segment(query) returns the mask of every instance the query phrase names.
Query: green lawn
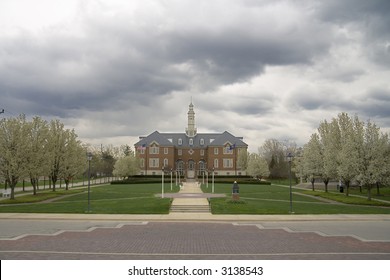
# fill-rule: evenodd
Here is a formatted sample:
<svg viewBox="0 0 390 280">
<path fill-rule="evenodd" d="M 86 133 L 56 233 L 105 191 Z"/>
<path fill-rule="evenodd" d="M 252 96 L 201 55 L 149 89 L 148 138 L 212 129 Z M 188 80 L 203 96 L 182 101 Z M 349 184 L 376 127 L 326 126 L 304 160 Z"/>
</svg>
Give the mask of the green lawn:
<svg viewBox="0 0 390 280">
<path fill-rule="evenodd" d="M 91 213 L 102 214 L 168 214 L 171 202 L 169 198 L 162 199 L 154 195 L 161 193 L 161 184 L 129 184 L 127 185 L 108 185 L 92 187 L 90 194 Z M 290 209 L 289 187 L 270 185 L 240 185 L 240 199 L 238 203 L 231 200 L 231 184 L 215 184 L 214 192 L 227 194 L 225 198 L 210 198 L 212 214 L 288 214 Z M 88 198 L 87 188 L 68 190 L 63 190 L 55 192 L 50 191 L 34 196 L 30 195 L 17 197 L 13 203 L 17 202 L 20 204 L 5 204 L 6 200 L 0 205 L 0 212 L 29 213 L 86 213 Z M 390 207 L 385 207 L 358 205 L 325 202 L 311 195 L 321 194 L 321 192 L 304 191 L 308 196 L 300 195 L 301 190 L 293 188 L 293 213 L 299 214 L 390 214 Z M 345 195 L 335 193 L 328 196 L 329 199 L 345 199 Z M 209 193 L 213 190 L 210 183 L 208 189 L 204 184 L 202 187 L 203 191 Z M 165 184 L 165 193 L 170 192 L 170 184 Z M 351 203 L 363 203 L 352 196 L 350 199 L 357 201 Z M 180 189 L 174 186 L 172 192 L 176 192 Z M 55 198 L 55 201 L 44 201 L 50 198 Z"/>
<path fill-rule="evenodd" d="M 90 205 L 91 213 L 100 214 L 168 214 L 171 202 L 171 198 L 166 198 L 162 199 L 154 196 L 161 192 L 161 184 L 139 184 L 137 185 L 111 185 L 99 186 L 91 188 L 90 197 Z M 65 194 L 62 199 L 48 203 L 38 202 L 26 204 L 10 205 L 0 205 L 0 212 L 31 213 L 85 213 L 87 210 L 88 194 L 85 187 L 84 192 L 69 196 Z M 170 185 L 165 185 L 165 192 L 170 192 Z M 173 192 L 177 192 L 179 188 L 174 186 Z M 20 197 L 21 200 L 26 198 Z"/>
<path fill-rule="evenodd" d="M 228 196 L 225 198 L 214 198 L 210 199 L 212 214 L 288 214 L 290 209 L 289 188 L 280 186 L 270 185 L 246 185 L 242 184 L 240 187 L 240 203 L 233 203 L 230 198 L 231 194 L 231 185 L 223 184 L 215 184 L 215 193 L 224 193 Z M 297 214 L 384 214 L 390 214 L 390 207 L 379 207 L 359 205 L 337 204 L 321 201 L 313 197 L 303 196 L 295 193 L 297 190 L 293 189 L 294 194 L 292 195 L 293 207 L 293 212 Z M 209 183 L 209 188 L 203 187 L 203 192 L 211 192 L 211 186 Z M 306 193 L 311 194 L 308 190 Z"/>
</svg>

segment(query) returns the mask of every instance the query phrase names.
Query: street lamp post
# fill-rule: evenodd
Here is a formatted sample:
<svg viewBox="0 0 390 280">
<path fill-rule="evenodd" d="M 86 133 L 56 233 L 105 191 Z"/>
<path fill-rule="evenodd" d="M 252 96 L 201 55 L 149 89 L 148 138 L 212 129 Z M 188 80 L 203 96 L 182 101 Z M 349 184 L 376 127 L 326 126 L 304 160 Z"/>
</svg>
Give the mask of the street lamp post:
<svg viewBox="0 0 390 280">
<path fill-rule="evenodd" d="M 90 152 L 87 153 L 88 167 L 88 210 L 88 214 L 90 211 L 90 163 L 92 159 L 92 153 Z"/>
<path fill-rule="evenodd" d="M 172 175 L 173 177 L 173 172 L 172 167 L 170 172 L 172 173 L 170 173 L 171 177 L 171 192 L 173 187 Z"/>
<path fill-rule="evenodd" d="M 295 213 L 293 212 L 292 203 L 292 185 L 291 166 L 293 157 L 294 157 L 292 153 L 290 151 L 287 155 L 287 159 L 289 163 L 289 183 L 290 205 L 290 209 L 289 213 L 291 214 Z"/>
<path fill-rule="evenodd" d="M 164 166 L 162 169 L 162 198 L 164 198 Z"/>
<path fill-rule="evenodd" d="M 212 173 L 212 193 L 214 193 L 214 172 L 215 170 L 213 166 Z"/>
<path fill-rule="evenodd" d="M 206 187 L 208 190 L 208 183 L 209 185 L 208 178 L 209 171 L 207 169 L 206 173 L 207 171 L 206 176 Z"/>
</svg>

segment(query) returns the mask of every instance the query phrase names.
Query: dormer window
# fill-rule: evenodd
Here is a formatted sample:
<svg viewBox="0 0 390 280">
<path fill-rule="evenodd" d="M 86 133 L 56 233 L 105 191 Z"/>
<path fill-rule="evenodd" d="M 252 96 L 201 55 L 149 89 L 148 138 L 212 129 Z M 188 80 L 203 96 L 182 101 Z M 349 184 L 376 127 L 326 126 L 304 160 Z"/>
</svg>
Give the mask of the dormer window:
<svg viewBox="0 0 390 280">
<path fill-rule="evenodd" d="M 193 143 L 193 139 L 189 139 L 189 145 L 191 145 L 192 147 Z"/>
<path fill-rule="evenodd" d="M 202 145 L 203 147 L 204 143 L 204 139 L 202 139 L 204 138 L 200 139 L 200 145 Z"/>
<path fill-rule="evenodd" d="M 178 145 L 182 145 L 182 139 L 180 137 L 178 140 Z"/>
</svg>

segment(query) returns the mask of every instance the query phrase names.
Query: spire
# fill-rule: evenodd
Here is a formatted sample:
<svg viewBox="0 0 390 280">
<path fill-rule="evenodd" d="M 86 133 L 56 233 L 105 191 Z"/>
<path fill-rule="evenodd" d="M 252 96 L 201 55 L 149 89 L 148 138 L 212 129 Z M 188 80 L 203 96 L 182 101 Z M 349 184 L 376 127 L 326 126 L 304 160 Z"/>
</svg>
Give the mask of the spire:
<svg viewBox="0 0 390 280">
<path fill-rule="evenodd" d="M 195 124 L 195 114 L 194 109 L 193 111 L 194 106 L 192 102 L 192 96 L 191 98 L 191 102 L 189 106 L 188 117 L 188 126 L 186 129 L 186 135 L 190 137 L 194 137 L 197 133 L 197 130 Z"/>
</svg>

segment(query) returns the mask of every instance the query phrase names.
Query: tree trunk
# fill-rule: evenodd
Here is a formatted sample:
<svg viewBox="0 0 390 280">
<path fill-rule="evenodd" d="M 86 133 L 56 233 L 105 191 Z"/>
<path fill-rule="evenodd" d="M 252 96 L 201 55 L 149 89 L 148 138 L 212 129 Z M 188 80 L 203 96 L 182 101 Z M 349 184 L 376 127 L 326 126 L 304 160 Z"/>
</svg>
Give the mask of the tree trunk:
<svg viewBox="0 0 390 280">
<path fill-rule="evenodd" d="M 51 178 L 53 186 L 53 192 L 56 191 L 56 185 L 57 177 L 53 175 L 52 177 L 51 175 Z"/>
<path fill-rule="evenodd" d="M 69 185 L 70 179 L 64 178 L 65 184 L 66 185 L 65 189 L 68 190 L 69 190 Z"/>
<path fill-rule="evenodd" d="M 10 199 L 13 200 L 15 199 L 15 194 L 14 190 L 16 185 L 17 185 L 18 179 L 12 176 L 11 180 L 9 180 L 9 184 L 11 189 L 11 192 Z"/>
<path fill-rule="evenodd" d="M 328 192 L 328 188 L 329 178 L 325 178 L 324 180 L 323 178 L 323 181 L 325 185 L 325 192 Z"/>
<path fill-rule="evenodd" d="M 346 181 L 345 183 L 346 187 L 346 196 L 349 196 L 349 189 L 350 181 Z"/>
<path fill-rule="evenodd" d="M 313 191 L 315 191 L 315 185 L 314 187 L 315 179 L 314 177 L 312 180 L 311 178 L 312 190 Z"/>
<path fill-rule="evenodd" d="M 377 194 L 379 197 L 380 193 L 380 183 L 378 182 L 376 183 L 377 189 Z"/>
<path fill-rule="evenodd" d="M 33 195 L 36 195 L 37 193 L 37 178 L 31 177 L 30 176 L 30 180 L 33 188 Z"/>
</svg>

